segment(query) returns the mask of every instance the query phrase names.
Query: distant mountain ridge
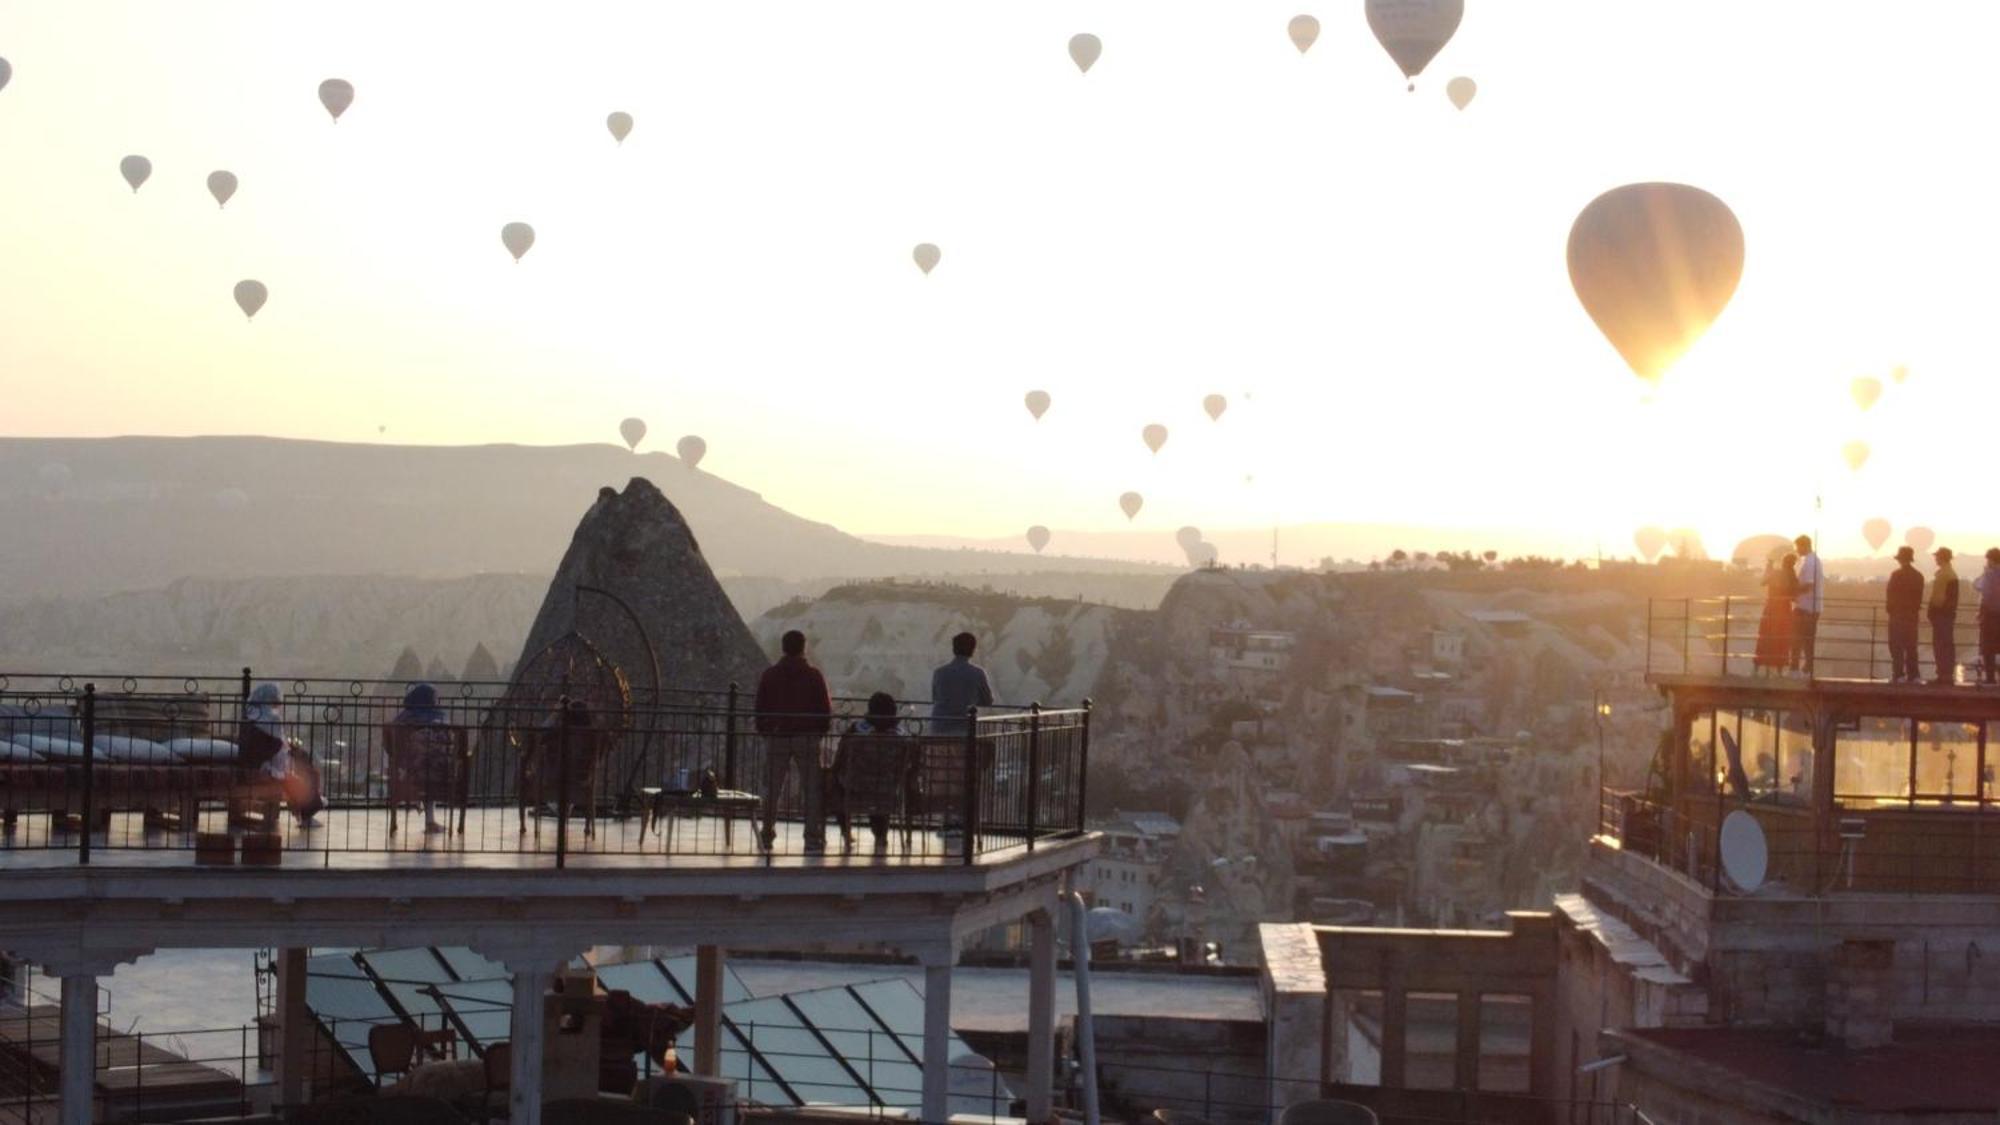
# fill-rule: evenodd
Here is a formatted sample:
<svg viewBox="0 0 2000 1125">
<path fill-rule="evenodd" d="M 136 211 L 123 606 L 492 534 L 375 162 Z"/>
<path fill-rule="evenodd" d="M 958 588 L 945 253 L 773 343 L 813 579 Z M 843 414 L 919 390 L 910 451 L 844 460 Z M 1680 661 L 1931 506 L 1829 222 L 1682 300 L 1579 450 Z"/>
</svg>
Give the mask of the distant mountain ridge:
<svg viewBox="0 0 2000 1125">
<path fill-rule="evenodd" d="M 623 487 L 634 475 L 651 478 L 685 515 L 718 576 L 762 575 L 783 580 L 996 570 L 1080 570 L 1077 560 L 876 544 L 786 512 L 748 490 L 661 453 L 635 454 L 611 445 L 395 446 L 249 437 L 118 437 L 87 439 L 0 438 L 0 600 L 158 589 L 180 578 L 284 578 L 333 574 L 451 578 L 484 573 L 553 574 L 581 512 L 604 486 Z M 1104 562 L 1099 570 L 1138 573 L 1158 570 L 1143 564 Z"/>
</svg>

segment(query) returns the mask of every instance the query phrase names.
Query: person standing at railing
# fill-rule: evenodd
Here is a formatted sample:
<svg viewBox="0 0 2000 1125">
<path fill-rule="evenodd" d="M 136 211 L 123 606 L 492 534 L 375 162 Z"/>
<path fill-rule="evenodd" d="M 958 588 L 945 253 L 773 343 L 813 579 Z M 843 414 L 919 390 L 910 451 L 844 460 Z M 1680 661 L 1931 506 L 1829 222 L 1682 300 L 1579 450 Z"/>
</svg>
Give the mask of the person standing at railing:
<svg viewBox="0 0 2000 1125">
<path fill-rule="evenodd" d="M 978 638 L 969 632 L 960 632 L 952 638 L 953 660 L 934 669 L 931 688 L 932 710 L 930 734 L 939 739 L 939 752 L 930 756 L 934 767 L 925 771 L 933 796 L 946 802 L 944 830 L 948 833 L 958 826 L 962 801 L 951 795 L 963 795 L 965 759 L 960 751 L 968 728 L 966 716 L 970 707 L 989 707 L 996 701 L 984 668 L 972 662 Z M 991 771 L 991 747 L 982 743 L 978 751 L 977 776 L 984 779 Z"/>
<path fill-rule="evenodd" d="M 1896 553 L 1897 568 L 1889 577 L 1887 593 L 1888 641 L 1892 666 L 1892 682 L 1917 683 L 1921 681 L 1918 660 L 1918 626 L 1924 603 L 1924 577 L 1914 565 L 1914 548 L 1904 545 Z"/>
<path fill-rule="evenodd" d="M 1979 641 L 1981 660 L 1981 682 L 1990 686 L 1996 682 L 1996 658 L 2000 658 L 2000 548 L 1989 548 L 1985 555 L 1985 570 L 1973 582 L 1980 595 L 1979 612 Z"/>
<path fill-rule="evenodd" d="M 1799 580 L 1794 570 L 1797 560 L 1796 555 L 1787 552 L 1781 563 L 1768 560 L 1762 582 L 1766 591 L 1765 605 L 1760 619 L 1752 668 L 1757 675 L 1780 675 L 1786 667 L 1791 651 L 1794 605 L 1799 589 Z"/>
<path fill-rule="evenodd" d="M 1793 602 L 1793 632 L 1789 667 L 1795 671 L 1802 670 L 1809 679 L 1813 675 L 1816 633 L 1824 602 L 1824 572 L 1810 537 L 1801 534 L 1794 540 L 1799 556 L 1798 589 Z"/>
<path fill-rule="evenodd" d="M 825 676 L 805 656 L 806 636 L 793 629 L 781 637 L 782 656 L 761 674 L 755 700 L 755 727 L 766 740 L 767 778 L 760 843 L 767 852 L 774 847 L 776 810 L 788 776 L 796 770 L 799 776 L 804 819 L 805 851 L 809 854 L 823 854 L 825 847 L 821 742 L 832 726 L 832 703 Z"/>
<path fill-rule="evenodd" d="M 1928 605 L 1928 615 L 1932 633 L 1933 650 L 1936 673 L 1933 684 L 1952 685 L 1956 681 L 1955 622 L 1959 598 L 1959 580 L 1952 567 L 1953 552 L 1947 547 L 1940 547 L 1933 553 L 1937 568 L 1931 587 Z"/>
</svg>

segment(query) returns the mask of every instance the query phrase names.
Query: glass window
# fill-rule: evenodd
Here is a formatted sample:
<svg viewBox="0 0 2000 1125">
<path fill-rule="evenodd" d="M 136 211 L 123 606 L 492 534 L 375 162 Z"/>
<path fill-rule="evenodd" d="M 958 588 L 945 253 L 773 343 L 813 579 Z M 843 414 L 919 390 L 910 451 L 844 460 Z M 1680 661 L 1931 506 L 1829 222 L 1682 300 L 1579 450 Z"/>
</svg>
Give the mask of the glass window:
<svg viewBox="0 0 2000 1125">
<path fill-rule="evenodd" d="M 685 1004 L 691 1002 L 691 997 L 684 997 L 674 986 L 656 962 L 642 961 L 622 964 L 600 965 L 596 971 L 598 979 L 607 990 L 619 990 L 628 992 L 637 1000 L 648 1003 L 661 1003 Z"/>
<path fill-rule="evenodd" d="M 661 959 L 657 963 L 683 995 L 686 1003 L 693 1004 L 697 988 L 697 958 L 693 954 Z M 722 984 L 722 1002 L 726 1004 L 752 998 L 754 994 L 725 960 Z"/>
<path fill-rule="evenodd" d="M 1911 725 L 1907 719 L 1884 717 L 1863 717 L 1855 730 L 1839 730 L 1836 735 L 1835 798 L 1844 807 L 1860 809 L 1907 805 L 1910 793 Z"/>
<path fill-rule="evenodd" d="M 869 1104 L 870 1099 L 845 1068 L 782 999 L 774 998 L 736 1002 L 727 1006 L 725 1016 L 736 1031 L 803 1103 Z"/>
<path fill-rule="evenodd" d="M 438 947 L 437 951 L 460 980 L 486 980 L 507 978 L 509 974 L 505 966 L 488 959 L 466 947 Z"/>
<path fill-rule="evenodd" d="M 332 1036 L 345 1050 L 351 1061 L 366 1074 L 373 1075 L 366 1046 L 369 1028 L 381 1023 L 400 1022 L 378 989 L 346 955 L 323 955 L 309 958 L 307 969 L 307 1003 Z"/>
<path fill-rule="evenodd" d="M 1480 996 L 1480 1051 L 1477 1086 L 1480 1090 L 1524 1094 L 1530 1091 L 1529 1047 L 1532 1017 L 1532 1000 L 1528 995 L 1489 994 Z"/>
<path fill-rule="evenodd" d="M 789 994 L 785 998 L 851 1067 L 882 1104 L 894 1107 L 916 1107 L 921 1105 L 922 1067 L 906 1053 L 896 1038 L 881 1026 L 844 986 Z"/>
<path fill-rule="evenodd" d="M 438 983 L 452 980 L 452 974 L 428 947 L 411 948 L 364 951 L 360 956 L 374 973 L 384 981 L 400 981 Z"/>
<path fill-rule="evenodd" d="M 510 979 L 489 980 L 450 983 L 438 986 L 441 1002 L 464 1026 L 471 1040 L 482 1049 L 492 1043 L 511 1039 L 512 984 Z"/>
<path fill-rule="evenodd" d="M 1979 725 L 1966 723 L 1919 721 L 1916 726 L 1915 773 L 1917 802 L 1923 806 L 1963 805 L 1976 802 L 1979 789 Z"/>
<path fill-rule="evenodd" d="M 1716 713 L 1711 710 L 1697 712 L 1691 721 L 1687 748 L 1689 761 L 1688 778 L 1691 792 L 1712 793 L 1721 780 L 1718 770 Z"/>
</svg>

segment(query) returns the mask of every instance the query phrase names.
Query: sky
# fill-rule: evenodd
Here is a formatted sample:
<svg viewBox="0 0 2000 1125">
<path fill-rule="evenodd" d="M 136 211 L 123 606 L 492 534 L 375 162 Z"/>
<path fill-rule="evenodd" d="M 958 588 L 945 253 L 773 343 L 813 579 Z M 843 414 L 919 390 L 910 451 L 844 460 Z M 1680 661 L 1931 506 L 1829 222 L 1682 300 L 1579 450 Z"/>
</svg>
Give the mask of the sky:
<svg viewBox="0 0 2000 1125">
<path fill-rule="evenodd" d="M 643 417 L 650 449 L 702 434 L 709 469 L 792 511 L 860 533 L 1008 537 L 1033 524 L 1083 531 L 1349 522 L 1516 528 L 1558 554 L 1629 553 L 1635 526 L 1695 527 L 1714 550 L 1753 533 L 1819 530 L 1831 553 L 1867 553 L 1858 528 L 1871 515 L 1959 540 L 1996 533 L 1980 422 L 2000 412 L 1989 323 L 1996 286 L 1989 69 L 2000 4 L 1686 0 L 1469 0 L 1461 28 L 1411 90 L 1367 30 L 1361 0 L 936 3 L 178 3 L 12 0 L 0 8 L 0 53 L 14 68 L 0 104 L 0 435 L 241 434 L 425 444 L 615 442 L 621 418 Z M 1563 260 L 1571 221 L 1601 191 L 1649 179 L 1697 184 L 1731 206 L 1746 234 L 1742 284 L 1709 335 L 1654 389 L 1633 376 L 1577 304 Z M 317 103 L 319 81 L 339 76 L 358 92 L 337 125 Z M 245 277 L 267 284 L 270 303 L 248 323 L 230 297 Z M 532 223 L 538 241 L 517 266 L 498 237 L 508 221 Z M 1078 31 L 1101 38 L 1102 58 L 1080 74 L 1065 46 Z M 128 152 L 148 156 L 155 171 L 136 195 L 117 172 Z M 241 189 L 222 210 L 204 188 L 211 170 L 234 171 Z M 1301 10 L 1323 26 L 1303 56 L 1285 32 Z M 1847 396 L 1864 374 L 1887 386 L 1867 413 Z M 1479 83 L 1464 112 L 1443 91 L 1459 74 Z M 637 122 L 621 146 L 603 124 L 613 110 Z M 920 241 L 942 248 L 928 277 L 911 260 Z M 1053 397 L 1040 423 L 1021 404 L 1031 388 Z M 1872 450 L 1859 472 L 1841 459 L 1851 439 Z M 1139 436 L 1156 421 L 1170 430 L 1158 455 Z M 1128 489 L 1146 498 L 1131 522 L 1117 504 Z M 1230 401 L 1216 423 L 1200 407 L 1210 392 Z"/>
</svg>

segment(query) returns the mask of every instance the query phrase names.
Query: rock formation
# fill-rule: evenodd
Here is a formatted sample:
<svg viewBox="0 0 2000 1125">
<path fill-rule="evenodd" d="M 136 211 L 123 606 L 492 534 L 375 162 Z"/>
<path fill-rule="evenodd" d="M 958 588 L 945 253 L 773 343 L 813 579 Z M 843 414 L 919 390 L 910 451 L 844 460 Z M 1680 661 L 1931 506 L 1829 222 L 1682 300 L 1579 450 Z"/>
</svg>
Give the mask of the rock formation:
<svg viewBox="0 0 2000 1125">
<path fill-rule="evenodd" d="M 720 586 L 682 514 L 650 481 L 634 476 L 622 493 L 606 486 L 583 517 L 547 591 L 515 670 L 519 676 L 546 647 L 574 630 L 622 668 L 636 695 L 650 690 L 652 673 L 647 641 L 658 658 L 660 685 L 667 689 L 722 690 L 733 680 L 750 692 L 767 659 Z"/>
</svg>

